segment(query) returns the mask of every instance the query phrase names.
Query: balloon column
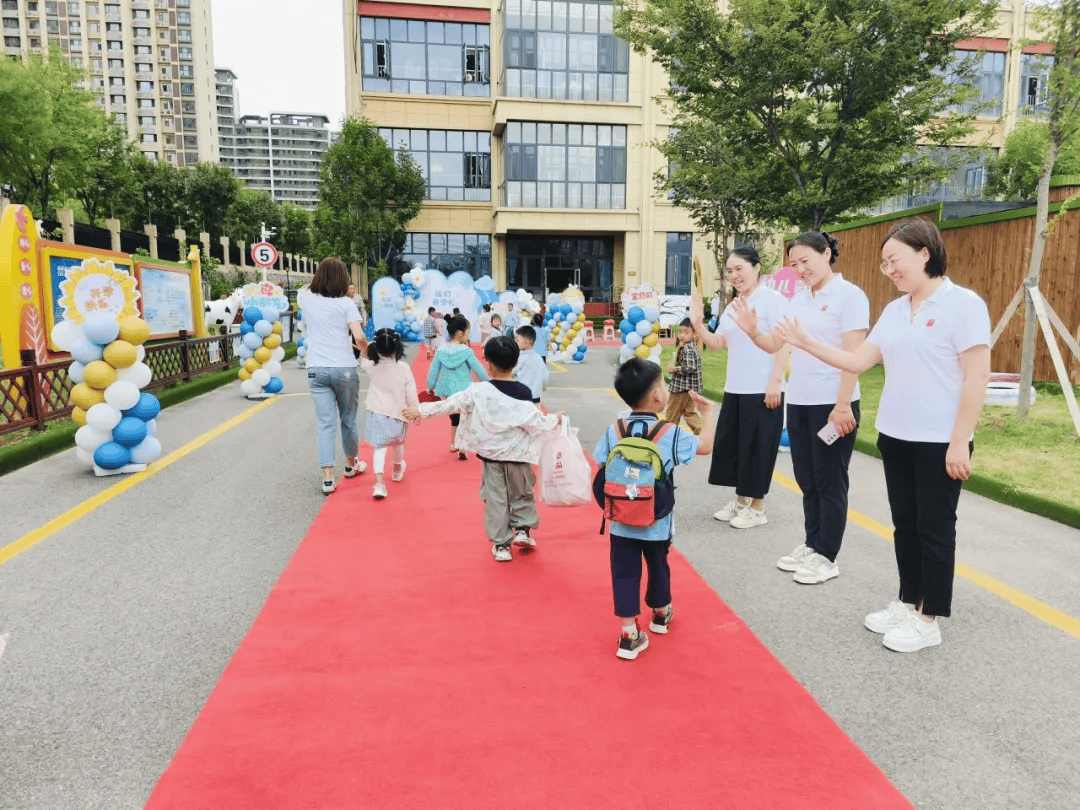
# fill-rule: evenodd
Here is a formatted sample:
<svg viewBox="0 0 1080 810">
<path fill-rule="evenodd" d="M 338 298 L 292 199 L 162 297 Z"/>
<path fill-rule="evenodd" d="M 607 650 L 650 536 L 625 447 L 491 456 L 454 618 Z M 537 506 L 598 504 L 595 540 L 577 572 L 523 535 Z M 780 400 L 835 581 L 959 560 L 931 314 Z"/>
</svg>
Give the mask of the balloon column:
<svg viewBox="0 0 1080 810">
<path fill-rule="evenodd" d="M 424 314 L 416 304 L 420 294 L 420 289 L 425 283 L 425 274 L 419 264 L 414 264 L 411 270 L 403 275 L 400 283 L 401 291 L 405 299 L 402 319 L 395 324 L 395 329 L 405 341 L 417 342 L 422 340 Z"/>
<path fill-rule="evenodd" d="M 136 315 L 118 318 L 110 314 L 97 313 L 87 316 L 82 325 L 68 318 L 57 323 L 52 332 L 53 342 L 60 348 L 70 352 L 73 358 L 68 374 L 75 385 L 71 391 L 72 419 L 79 427 L 75 435 L 76 454 L 80 461 L 91 465 L 98 476 L 141 471 L 161 456 L 162 448 L 156 436 L 156 417 L 160 410 L 160 403 L 154 395 L 139 391 L 151 382 L 153 372 L 145 362 L 145 350 L 142 344 L 149 338 L 149 325 Z"/>
<path fill-rule="evenodd" d="M 296 360 L 298 367 L 306 367 L 306 358 L 307 350 L 305 337 L 300 337 L 296 339 L 297 349 Z M 303 336 L 306 332 L 306 326 L 302 317 L 302 311 L 295 312 L 295 333 Z"/>
<path fill-rule="evenodd" d="M 662 348 L 659 343 L 660 315 L 659 308 L 655 306 L 638 307 L 633 305 L 627 312 L 626 318 L 620 323 L 619 328 L 622 334 L 623 346 L 620 351 L 620 361 L 624 362 L 634 355 L 651 361 L 659 365 Z"/>
<path fill-rule="evenodd" d="M 582 331 L 585 323 L 584 304 L 579 301 L 572 304 L 567 303 L 554 305 L 549 308 L 545 317 L 544 326 L 548 328 L 550 337 L 549 352 L 552 359 L 561 362 L 583 362 L 586 356 L 587 348 Z"/>
<path fill-rule="evenodd" d="M 250 398 L 263 398 L 282 392 L 284 382 L 277 376 L 281 371 L 285 352 L 281 345 L 283 329 L 279 312 L 267 308 L 265 312 L 255 307 L 246 307 L 243 312 L 243 322 L 241 326 L 241 344 L 238 350 L 241 366 L 239 373 L 242 394 Z"/>
</svg>

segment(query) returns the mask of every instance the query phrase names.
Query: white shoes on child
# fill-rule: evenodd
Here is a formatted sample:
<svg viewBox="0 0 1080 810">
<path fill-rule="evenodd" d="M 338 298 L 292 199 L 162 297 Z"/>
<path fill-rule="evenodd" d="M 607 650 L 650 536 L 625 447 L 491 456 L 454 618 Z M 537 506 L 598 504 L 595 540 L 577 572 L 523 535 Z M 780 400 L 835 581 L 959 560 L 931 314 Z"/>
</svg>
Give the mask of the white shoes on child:
<svg viewBox="0 0 1080 810">
<path fill-rule="evenodd" d="M 394 461 L 391 477 L 391 481 L 396 482 L 402 482 L 407 465 L 405 461 L 399 463 Z M 388 492 L 384 483 L 376 483 L 373 488 L 373 498 L 376 500 L 381 500 L 388 497 Z"/>
</svg>

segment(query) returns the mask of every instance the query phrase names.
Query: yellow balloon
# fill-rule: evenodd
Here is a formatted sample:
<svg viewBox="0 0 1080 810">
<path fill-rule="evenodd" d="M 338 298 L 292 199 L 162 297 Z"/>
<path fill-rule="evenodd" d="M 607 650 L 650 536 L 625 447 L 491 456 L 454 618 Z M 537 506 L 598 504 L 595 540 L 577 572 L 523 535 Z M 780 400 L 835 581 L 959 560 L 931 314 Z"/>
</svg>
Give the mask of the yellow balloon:
<svg viewBox="0 0 1080 810">
<path fill-rule="evenodd" d="M 659 332 L 661 326 L 658 320 L 657 322 L 653 323 L 652 327 L 652 331 L 654 334 Z"/>
<path fill-rule="evenodd" d="M 83 382 L 74 386 L 71 392 L 71 403 L 87 412 L 94 405 L 105 401 L 103 392 L 95 389 Z"/>
<path fill-rule="evenodd" d="M 106 362 L 102 361 L 93 361 L 85 366 L 84 377 L 85 383 L 94 389 L 103 390 L 116 381 L 117 375 L 113 366 Z"/>
<path fill-rule="evenodd" d="M 268 349 L 274 349 L 281 345 L 281 337 L 276 334 L 272 334 L 263 339 L 263 346 Z"/>
<path fill-rule="evenodd" d="M 107 363 L 115 368 L 127 368 L 134 364 L 137 360 L 138 355 L 135 346 L 124 340 L 116 340 L 104 348 L 104 358 Z"/>
<path fill-rule="evenodd" d="M 119 338 L 124 341 L 133 345 L 141 345 L 148 339 L 150 332 L 148 324 L 143 320 L 135 316 L 129 316 L 119 320 L 119 328 L 120 326 Z"/>
<path fill-rule="evenodd" d="M 583 323 L 586 319 L 586 317 L 584 313 L 579 313 L 577 317 L 577 321 Z"/>
<path fill-rule="evenodd" d="M 254 359 L 258 361 L 261 364 L 269 361 L 272 357 L 272 353 L 270 349 L 263 346 L 255 350 L 254 355 Z"/>
<path fill-rule="evenodd" d="M 283 334 L 283 326 L 280 321 L 273 323 L 272 328 L 272 334 L 279 335 Z"/>
<path fill-rule="evenodd" d="M 81 408 L 76 406 L 71 413 L 71 417 L 74 422 L 81 427 L 86 425 L 86 411 Z"/>
<path fill-rule="evenodd" d="M 657 345 L 658 341 L 658 336 L 655 334 L 648 334 L 642 341 L 643 345 L 650 347 Z"/>
<path fill-rule="evenodd" d="M 253 357 L 246 359 L 243 365 L 244 370 L 248 373 L 252 373 L 258 369 L 262 364 Z"/>
<path fill-rule="evenodd" d="M 251 373 L 245 368 L 241 368 L 238 375 L 240 380 L 244 381 L 251 378 Z M 248 363 L 253 361 L 249 358 Z"/>
<path fill-rule="evenodd" d="M 643 343 L 635 349 L 635 354 L 639 357 L 643 359 L 647 359 L 650 353 L 649 347 Z"/>
</svg>

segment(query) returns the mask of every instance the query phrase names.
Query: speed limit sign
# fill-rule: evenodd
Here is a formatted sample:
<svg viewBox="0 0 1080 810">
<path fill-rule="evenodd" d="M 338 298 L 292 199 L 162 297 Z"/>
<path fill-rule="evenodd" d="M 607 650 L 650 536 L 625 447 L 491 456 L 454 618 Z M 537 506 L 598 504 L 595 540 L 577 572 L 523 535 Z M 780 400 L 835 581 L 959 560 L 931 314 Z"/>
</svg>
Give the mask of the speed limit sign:
<svg viewBox="0 0 1080 810">
<path fill-rule="evenodd" d="M 268 268 L 274 266 L 278 259 L 278 252 L 276 248 L 268 242 L 258 242 L 252 246 L 251 254 L 254 262 L 258 267 Z"/>
</svg>

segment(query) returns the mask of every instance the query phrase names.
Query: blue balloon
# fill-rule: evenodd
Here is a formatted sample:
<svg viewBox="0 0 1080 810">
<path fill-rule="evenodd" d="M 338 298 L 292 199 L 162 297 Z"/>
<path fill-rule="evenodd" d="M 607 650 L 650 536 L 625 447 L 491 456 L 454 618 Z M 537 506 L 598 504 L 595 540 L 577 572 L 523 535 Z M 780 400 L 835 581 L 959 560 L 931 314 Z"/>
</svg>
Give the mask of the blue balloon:
<svg viewBox="0 0 1080 810">
<path fill-rule="evenodd" d="M 277 377 L 271 377 L 270 381 L 263 387 L 263 390 L 268 393 L 276 394 L 283 390 L 283 381 Z"/>
<path fill-rule="evenodd" d="M 634 306 L 630 308 L 627 314 L 627 318 L 634 326 L 644 319 L 645 315 L 641 307 Z"/>
<path fill-rule="evenodd" d="M 624 344 L 632 349 L 635 349 L 642 344 L 642 336 L 635 331 L 625 335 Z"/>
<path fill-rule="evenodd" d="M 240 325 L 240 333 L 242 336 L 254 331 L 254 327 L 245 320 Z"/>
<path fill-rule="evenodd" d="M 579 350 L 575 352 L 574 359 L 580 361 L 584 359 L 585 355 L 584 351 Z"/>
<path fill-rule="evenodd" d="M 140 396 L 139 400 L 132 408 L 122 411 L 123 417 L 133 417 L 144 422 L 155 419 L 160 412 L 161 408 L 160 403 L 156 396 L 147 392 L 143 392 Z"/>
<path fill-rule="evenodd" d="M 656 322 L 659 318 L 659 309 L 655 306 L 648 306 L 643 309 L 645 319 L 651 322 Z"/>
<path fill-rule="evenodd" d="M 70 352 L 73 358 L 84 365 L 84 366 L 92 362 L 103 359 L 103 349 L 101 345 L 95 343 L 85 336 L 81 336 L 71 345 Z"/>
<path fill-rule="evenodd" d="M 624 336 L 634 331 L 634 325 L 629 319 L 623 319 L 620 324 L 620 330 Z"/>
<path fill-rule="evenodd" d="M 263 345 L 263 338 L 252 331 L 244 335 L 242 339 L 243 344 L 253 351 L 259 348 Z"/>
<path fill-rule="evenodd" d="M 83 326 L 83 333 L 90 340 L 99 345 L 104 346 L 116 340 L 119 334 L 119 326 L 116 317 L 109 314 L 99 312 L 87 316 Z"/>
<path fill-rule="evenodd" d="M 568 315 L 573 314 L 574 310 L 572 305 L 568 304 L 561 304 L 561 310 L 564 315 Z"/>
<path fill-rule="evenodd" d="M 297 311 L 295 314 L 295 318 L 298 322 L 299 321 L 303 319 L 303 315 L 302 311 Z"/>
<path fill-rule="evenodd" d="M 305 345 L 306 339 L 304 338 L 300 338 L 297 342 L 297 346 L 300 347 Z"/>
<path fill-rule="evenodd" d="M 129 449 L 115 441 L 110 441 L 100 445 L 94 453 L 94 463 L 103 469 L 110 470 L 117 469 L 130 463 L 131 458 Z"/>
<path fill-rule="evenodd" d="M 68 376 L 71 381 L 76 384 L 82 383 L 85 379 L 85 365 L 76 360 L 73 360 L 68 369 Z"/>
<path fill-rule="evenodd" d="M 255 307 L 249 307 L 243 310 L 243 314 L 244 320 L 249 324 L 253 325 L 263 318 L 261 311 Z"/>
<path fill-rule="evenodd" d="M 127 416 L 122 418 L 113 431 L 113 441 L 129 448 L 136 446 L 147 436 L 146 422 L 134 416 Z"/>
</svg>

